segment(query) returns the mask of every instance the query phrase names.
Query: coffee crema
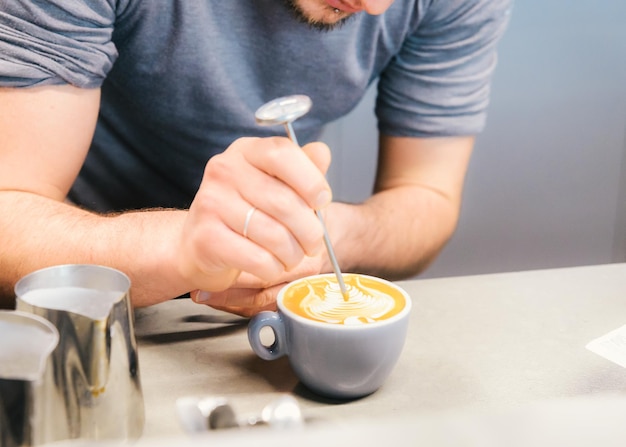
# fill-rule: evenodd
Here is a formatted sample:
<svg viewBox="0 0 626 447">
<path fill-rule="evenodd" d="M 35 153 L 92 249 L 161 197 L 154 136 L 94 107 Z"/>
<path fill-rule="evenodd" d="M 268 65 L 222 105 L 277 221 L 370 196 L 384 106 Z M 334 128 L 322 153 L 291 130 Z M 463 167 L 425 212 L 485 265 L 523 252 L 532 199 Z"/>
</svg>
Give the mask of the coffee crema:
<svg viewBox="0 0 626 447">
<path fill-rule="evenodd" d="M 366 276 L 355 274 L 344 274 L 343 277 L 349 297 L 345 300 L 336 278 L 331 276 L 304 279 L 292 285 L 284 292 L 283 303 L 286 308 L 298 315 L 305 318 L 332 324 L 355 325 L 374 323 L 379 321 L 388 319 L 401 312 L 405 305 L 405 298 L 402 293 L 386 283 Z"/>
</svg>

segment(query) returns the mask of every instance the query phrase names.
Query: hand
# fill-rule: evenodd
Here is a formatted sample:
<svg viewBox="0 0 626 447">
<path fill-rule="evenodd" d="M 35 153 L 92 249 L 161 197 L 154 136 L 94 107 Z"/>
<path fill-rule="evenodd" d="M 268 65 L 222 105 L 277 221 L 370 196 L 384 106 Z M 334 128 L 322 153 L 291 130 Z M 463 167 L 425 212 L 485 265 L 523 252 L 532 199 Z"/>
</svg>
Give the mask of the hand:
<svg viewBox="0 0 626 447">
<path fill-rule="evenodd" d="M 330 163 L 330 150 L 322 143 L 312 143 L 302 148 L 283 137 L 267 138 L 242 138 L 237 140 L 223 153 L 212 157 L 207 164 L 202 182 L 188 213 L 181 236 L 178 265 L 179 273 L 192 288 L 214 292 L 224 290 L 233 285 L 243 270 L 266 284 L 277 284 L 308 256 L 314 256 L 323 250 L 323 232 L 313 211 L 331 202 L 331 191 L 324 175 Z M 256 207 L 249 223 L 247 237 L 242 236 L 248 211 Z"/>
<path fill-rule="evenodd" d="M 301 277 L 322 273 L 326 254 L 323 252 L 314 257 L 305 257 L 299 266 L 288 272 L 275 283 L 273 284 L 262 281 L 252 275 L 243 272 L 232 287 L 221 292 L 191 291 L 190 296 L 196 303 L 208 305 L 216 309 L 246 317 L 250 317 L 264 310 L 276 310 L 276 298 L 280 289 L 289 282 Z"/>
</svg>

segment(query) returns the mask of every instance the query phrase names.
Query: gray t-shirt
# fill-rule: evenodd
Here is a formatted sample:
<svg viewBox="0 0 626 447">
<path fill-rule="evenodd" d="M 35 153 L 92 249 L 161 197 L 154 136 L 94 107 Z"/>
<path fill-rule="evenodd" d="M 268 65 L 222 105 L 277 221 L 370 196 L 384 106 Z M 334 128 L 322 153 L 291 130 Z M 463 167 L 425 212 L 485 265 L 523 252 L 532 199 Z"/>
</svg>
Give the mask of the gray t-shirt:
<svg viewBox="0 0 626 447">
<path fill-rule="evenodd" d="M 396 0 L 381 17 L 359 13 L 336 31 L 319 32 L 296 20 L 281 0 L 14 0 L 0 2 L 0 86 L 22 87 L 67 83 L 86 88 L 102 87 L 101 110 L 92 146 L 69 198 L 88 208 L 101 211 L 157 207 L 187 207 L 195 195 L 207 160 L 241 136 L 285 134 L 281 127 L 263 128 L 254 123 L 254 110 L 273 97 L 304 93 L 313 99 L 313 110 L 293 124 L 301 144 L 317 138 L 323 126 L 353 110 L 371 83 L 379 79 L 376 112 L 381 133 L 400 136 L 474 135 L 484 127 L 490 80 L 496 62 L 495 47 L 506 26 L 512 0 Z"/>
</svg>

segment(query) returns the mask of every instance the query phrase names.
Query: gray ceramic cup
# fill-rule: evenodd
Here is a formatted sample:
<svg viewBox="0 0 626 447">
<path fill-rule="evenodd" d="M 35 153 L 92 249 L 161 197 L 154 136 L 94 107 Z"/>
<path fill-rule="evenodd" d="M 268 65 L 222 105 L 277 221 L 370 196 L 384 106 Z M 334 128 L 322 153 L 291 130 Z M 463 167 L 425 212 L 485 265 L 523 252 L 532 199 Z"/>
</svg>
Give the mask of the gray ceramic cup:
<svg viewBox="0 0 626 447">
<path fill-rule="evenodd" d="M 261 312 L 252 318 L 248 327 L 248 339 L 253 350 L 261 359 L 274 360 L 286 355 L 295 374 L 306 387 L 318 394 L 328 397 L 342 399 L 358 398 L 372 393 L 380 388 L 395 366 L 405 343 L 411 308 L 411 301 L 406 291 L 393 283 L 365 275 L 345 275 L 343 279 L 353 276 L 383 284 L 393 290 L 395 295 L 402 303 L 402 309 L 392 317 L 367 324 L 338 324 L 314 320 L 297 314 L 285 304 L 285 295 L 292 288 L 306 286 L 306 281 L 322 279 L 337 283 L 333 274 L 312 276 L 291 282 L 280 291 L 277 298 L 277 312 Z M 271 345 L 264 344 L 266 337 L 260 332 L 265 328 L 270 328 L 275 336 Z"/>
</svg>

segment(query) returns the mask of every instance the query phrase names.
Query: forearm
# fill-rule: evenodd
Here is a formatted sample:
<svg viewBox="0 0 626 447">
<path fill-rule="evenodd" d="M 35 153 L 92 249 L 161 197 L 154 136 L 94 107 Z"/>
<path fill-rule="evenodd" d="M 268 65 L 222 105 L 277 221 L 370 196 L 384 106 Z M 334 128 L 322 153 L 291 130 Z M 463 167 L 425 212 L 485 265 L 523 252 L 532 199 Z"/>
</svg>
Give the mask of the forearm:
<svg viewBox="0 0 626 447">
<path fill-rule="evenodd" d="M 341 268 L 348 272 L 358 272 L 395 280 L 403 279 L 417 274 L 425 269 L 435 258 L 454 232 L 459 214 L 458 205 L 445 196 L 436 191 L 416 186 L 406 186 L 378 193 L 362 204 L 356 205 L 333 203 L 328 212 L 333 224 L 333 240 Z"/>
<path fill-rule="evenodd" d="M 378 171 L 375 186 L 376 193 L 361 205 L 333 204 L 328 211 L 333 230 L 332 236 L 337 248 L 339 260 L 347 271 L 367 273 L 391 279 L 407 278 L 420 272 L 432 262 L 454 232 L 458 220 L 464 180 L 474 141 L 472 136 L 429 138 L 394 137 L 381 135 Z"/>
<path fill-rule="evenodd" d="M 0 303 L 5 307 L 12 307 L 14 298 L 13 286 L 20 277 L 37 269 L 52 265 L 75 263 L 87 263 L 105 265 L 116 268 L 129 275 L 132 285 L 131 296 L 135 306 L 148 305 L 174 297 L 188 291 L 175 268 L 176 248 L 186 212 L 174 210 L 159 210 L 107 216 L 94 214 L 67 204 L 29 193 L 4 191 L 0 193 L 0 247 Z"/>
</svg>

